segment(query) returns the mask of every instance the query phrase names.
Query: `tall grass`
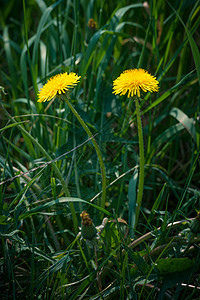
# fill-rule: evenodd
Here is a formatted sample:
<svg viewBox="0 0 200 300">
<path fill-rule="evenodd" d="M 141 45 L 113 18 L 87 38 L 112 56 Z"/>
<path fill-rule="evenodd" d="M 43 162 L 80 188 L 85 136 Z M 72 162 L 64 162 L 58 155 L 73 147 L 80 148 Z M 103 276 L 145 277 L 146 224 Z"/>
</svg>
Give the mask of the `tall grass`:
<svg viewBox="0 0 200 300">
<path fill-rule="evenodd" d="M 1 97 L 0 190 L 1 266 L 1 299 L 161 299 L 165 297 L 177 299 L 197 299 L 200 287 L 199 278 L 199 219 L 194 219 L 199 209 L 200 184 L 199 153 L 200 149 L 199 106 L 200 61 L 198 36 L 200 1 L 120 1 L 63 1 L 36 0 L 18 3 L 14 1 L 2 1 L 0 18 L 1 68 L 0 87 Z M 124 97 L 115 96 L 112 92 L 112 84 L 122 71 L 135 67 L 146 69 L 159 80 L 159 94 L 145 94 L 140 104 L 142 118 L 144 142 L 144 188 L 139 218 L 135 229 L 138 184 L 139 150 L 135 106 Z M 42 103 L 37 103 L 38 91 L 47 80 L 55 74 L 72 71 L 81 76 L 80 82 L 72 92 L 70 103 L 87 126 L 90 138 L 65 102 L 58 100 Z M 105 216 L 108 220 L 97 242 L 81 239 L 80 228 L 81 224 L 80 213 L 86 209 L 95 226 L 99 226 Z M 98 156 L 92 141 L 92 134 L 100 150 Z M 104 188 L 102 189 L 102 164 L 105 168 Z"/>
</svg>

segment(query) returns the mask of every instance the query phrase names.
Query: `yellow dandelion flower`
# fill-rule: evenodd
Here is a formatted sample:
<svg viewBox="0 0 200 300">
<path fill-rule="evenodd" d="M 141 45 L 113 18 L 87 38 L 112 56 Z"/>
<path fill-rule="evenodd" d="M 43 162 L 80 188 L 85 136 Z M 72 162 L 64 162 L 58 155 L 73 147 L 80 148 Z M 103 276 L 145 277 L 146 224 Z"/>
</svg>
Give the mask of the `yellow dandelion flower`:
<svg viewBox="0 0 200 300">
<path fill-rule="evenodd" d="M 42 102 L 49 101 L 55 97 L 57 95 L 64 93 L 77 84 L 81 76 L 79 76 L 75 73 L 69 73 L 69 75 L 66 71 L 65 73 L 58 74 L 50 78 L 47 82 L 41 89 L 38 94 L 38 102 Z"/>
<path fill-rule="evenodd" d="M 127 70 L 120 74 L 120 75 L 117 79 L 113 81 L 113 93 L 116 94 L 125 95 L 128 91 L 128 98 L 133 97 L 133 95 L 138 95 L 136 96 L 140 97 L 140 89 L 145 92 L 149 91 L 152 92 L 157 92 L 159 89 L 158 85 L 159 83 L 154 76 L 153 76 L 143 69 L 129 69 L 131 70 Z"/>
</svg>

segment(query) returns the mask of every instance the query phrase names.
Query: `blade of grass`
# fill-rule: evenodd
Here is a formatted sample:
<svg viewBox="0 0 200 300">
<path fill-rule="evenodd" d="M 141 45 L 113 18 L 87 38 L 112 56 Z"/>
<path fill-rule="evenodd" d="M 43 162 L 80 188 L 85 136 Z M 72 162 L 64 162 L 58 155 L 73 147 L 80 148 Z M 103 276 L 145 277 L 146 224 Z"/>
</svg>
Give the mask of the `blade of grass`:
<svg viewBox="0 0 200 300">
<path fill-rule="evenodd" d="M 185 25 L 180 16 L 169 2 L 167 1 L 168 4 L 177 16 L 184 27 L 187 34 L 190 45 L 192 52 L 194 61 L 196 68 L 199 84 L 200 86 L 200 53 L 196 43 L 195 42 L 193 37 L 190 31 Z M 200 3 L 200 1 L 198 0 L 198 3 Z"/>
<path fill-rule="evenodd" d="M 36 139 L 31 136 L 21 125 L 17 125 L 20 131 L 27 137 L 28 141 L 31 141 L 38 149 L 47 159 L 48 161 L 52 161 L 52 159 L 50 156 L 42 146 L 42 145 L 39 144 Z M 57 177 L 60 181 L 66 196 L 68 196 L 70 195 L 68 189 L 68 188 L 64 180 L 62 175 L 54 162 L 53 161 L 51 165 Z M 77 234 L 78 228 L 78 223 L 73 203 L 70 203 L 69 206 L 71 211 L 74 228 L 74 229 Z M 3 107 L 4 111 L 12 123 L 16 123 L 16 121 L 14 119 Z M 65 237 L 66 243 L 68 243 L 68 239 L 67 239 L 66 235 L 64 235 Z"/>
</svg>

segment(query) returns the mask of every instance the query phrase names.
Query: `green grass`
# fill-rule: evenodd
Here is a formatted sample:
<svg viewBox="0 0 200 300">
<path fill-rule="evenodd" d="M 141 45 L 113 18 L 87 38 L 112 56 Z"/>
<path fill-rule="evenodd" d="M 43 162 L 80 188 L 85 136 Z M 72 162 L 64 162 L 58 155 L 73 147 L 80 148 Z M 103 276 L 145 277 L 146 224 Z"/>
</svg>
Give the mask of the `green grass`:
<svg viewBox="0 0 200 300">
<path fill-rule="evenodd" d="M 146 7 L 142 1 L 77 1 L 28 0 L 19 2 L 10 0 L 2 2 L 0 10 L 0 110 L 1 114 L 0 143 L 0 298 L 5 299 L 161 299 L 172 297 L 176 299 L 198 299 L 200 284 L 199 219 L 193 220 L 199 210 L 200 182 L 199 153 L 200 149 L 199 110 L 200 61 L 198 37 L 200 1 L 149 1 Z M 113 82 L 125 69 L 142 67 L 159 79 L 159 93 L 144 93 L 140 102 L 144 147 L 144 184 L 139 214 L 136 207 L 138 190 L 140 153 L 135 103 L 112 93 Z M 52 102 L 37 103 L 38 91 L 48 78 L 59 73 L 72 71 L 81 76 L 80 82 L 70 94 L 70 104 L 56 99 Z M 81 222 L 80 213 L 86 209 L 95 226 L 99 226 L 105 217 L 109 218 L 98 241 L 82 240 L 80 230 Z M 90 17 L 96 22 L 96 28 L 90 28 L 88 24 Z M 97 142 L 90 139 L 92 134 Z"/>
</svg>

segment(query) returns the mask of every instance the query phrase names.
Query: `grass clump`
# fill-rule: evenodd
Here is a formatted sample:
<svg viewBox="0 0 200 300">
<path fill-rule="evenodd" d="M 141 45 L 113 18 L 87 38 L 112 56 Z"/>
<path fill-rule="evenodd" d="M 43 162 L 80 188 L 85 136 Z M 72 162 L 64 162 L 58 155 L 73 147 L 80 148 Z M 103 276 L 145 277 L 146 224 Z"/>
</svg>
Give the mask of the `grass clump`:
<svg viewBox="0 0 200 300">
<path fill-rule="evenodd" d="M 14 1 L 8 1 L 2 4 L 0 18 L 1 67 L 0 86 L 1 121 L 0 136 L 0 208 L 1 260 L 0 295 L 2 299 L 155 299 L 175 298 L 197 299 L 200 287 L 199 278 L 199 264 L 200 260 L 199 243 L 200 224 L 199 217 L 200 176 L 199 165 L 200 140 L 199 135 L 199 100 L 200 66 L 198 31 L 200 20 L 199 13 L 199 1 L 151 1 L 147 2 L 117 1 L 40 1 L 23 1 L 20 5 Z M 146 69 L 155 81 L 153 87 L 140 81 L 136 87 L 127 74 L 125 84 L 117 80 L 122 72 L 130 69 Z M 38 96 L 50 78 L 58 78 L 58 74 L 68 74 L 61 76 L 64 81 L 57 80 L 46 103 Z M 78 74 L 69 80 L 69 74 Z M 113 81 L 117 86 L 113 91 Z"/>
</svg>

